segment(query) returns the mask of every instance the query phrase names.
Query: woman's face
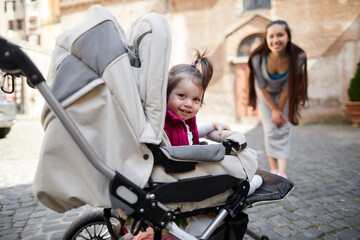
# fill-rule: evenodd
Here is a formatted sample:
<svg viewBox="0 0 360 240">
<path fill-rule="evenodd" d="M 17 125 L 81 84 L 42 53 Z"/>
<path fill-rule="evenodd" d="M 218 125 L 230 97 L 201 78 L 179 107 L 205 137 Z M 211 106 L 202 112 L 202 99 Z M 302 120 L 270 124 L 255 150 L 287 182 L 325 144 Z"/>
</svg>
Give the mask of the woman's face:
<svg viewBox="0 0 360 240">
<path fill-rule="evenodd" d="M 281 24 L 273 24 L 267 29 L 267 33 L 266 37 L 267 45 L 271 52 L 277 53 L 281 53 L 285 52 L 286 47 L 289 40 L 289 37 L 285 29 L 285 26 Z"/>
</svg>

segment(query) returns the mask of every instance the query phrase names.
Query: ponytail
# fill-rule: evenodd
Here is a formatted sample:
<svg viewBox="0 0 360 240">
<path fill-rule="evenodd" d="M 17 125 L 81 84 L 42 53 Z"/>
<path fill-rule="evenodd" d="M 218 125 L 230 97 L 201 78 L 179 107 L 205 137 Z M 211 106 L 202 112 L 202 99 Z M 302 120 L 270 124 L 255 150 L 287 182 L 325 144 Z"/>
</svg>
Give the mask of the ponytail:
<svg viewBox="0 0 360 240">
<path fill-rule="evenodd" d="M 199 64 L 199 70 L 201 71 L 202 77 L 202 87 L 204 92 L 204 94 L 210 81 L 212 77 L 213 73 L 213 67 L 211 62 L 209 58 L 205 57 L 206 53 L 206 49 L 202 54 L 198 51 L 200 50 L 196 50 L 194 60 L 191 65 L 192 67 L 197 68 Z"/>
<path fill-rule="evenodd" d="M 213 67 L 211 62 L 209 58 L 205 57 L 206 51 L 201 54 L 197 49 L 192 64 L 179 64 L 172 67 L 169 72 L 168 79 L 167 96 L 168 98 L 172 91 L 177 85 L 184 77 L 184 74 L 191 77 L 193 81 L 201 86 L 204 92 L 202 98 L 201 103 L 203 103 L 204 95 L 213 74 Z"/>
</svg>

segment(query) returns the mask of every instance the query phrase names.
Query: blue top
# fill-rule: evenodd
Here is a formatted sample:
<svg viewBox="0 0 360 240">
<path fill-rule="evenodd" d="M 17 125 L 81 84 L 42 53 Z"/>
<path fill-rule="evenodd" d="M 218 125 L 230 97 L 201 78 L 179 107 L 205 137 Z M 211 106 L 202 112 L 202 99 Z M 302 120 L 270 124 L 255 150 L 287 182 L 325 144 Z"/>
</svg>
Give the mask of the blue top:
<svg viewBox="0 0 360 240">
<path fill-rule="evenodd" d="M 273 93 L 275 94 L 279 93 L 283 90 L 288 90 L 288 73 L 284 76 L 282 78 L 276 79 L 271 78 L 267 70 L 267 66 L 265 56 L 262 57 L 261 54 L 255 54 L 252 58 L 251 60 L 253 65 L 254 72 L 254 76 L 256 80 L 258 89 L 259 88 L 266 88 L 266 89 L 269 93 Z"/>
<path fill-rule="evenodd" d="M 270 73 L 267 71 L 268 74 L 270 78 L 275 80 L 280 79 L 284 77 L 285 77 L 288 72 L 288 70 L 285 70 L 287 71 L 282 74 L 274 74 Z M 268 55 L 265 56 L 266 65 L 267 67 L 268 59 Z"/>
</svg>

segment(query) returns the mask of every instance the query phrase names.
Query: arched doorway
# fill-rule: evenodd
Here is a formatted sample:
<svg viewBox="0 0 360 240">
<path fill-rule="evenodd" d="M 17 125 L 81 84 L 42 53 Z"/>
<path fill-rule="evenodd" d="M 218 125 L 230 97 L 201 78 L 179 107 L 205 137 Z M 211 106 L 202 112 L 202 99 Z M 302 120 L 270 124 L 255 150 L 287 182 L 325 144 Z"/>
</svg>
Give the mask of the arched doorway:
<svg viewBox="0 0 360 240">
<path fill-rule="evenodd" d="M 233 63 L 235 63 L 235 73 L 236 79 L 235 83 L 236 93 L 236 102 L 237 120 L 243 120 L 248 117 L 258 117 L 257 111 L 254 111 L 251 107 L 247 106 L 248 93 L 248 85 L 247 81 L 249 72 L 248 64 L 247 66 L 248 57 L 253 50 L 263 41 L 263 36 L 260 34 L 255 34 L 250 36 L 249 36 L 242 40 L 238 47 L 237 52 L 237 60 Z"/>
</svg>

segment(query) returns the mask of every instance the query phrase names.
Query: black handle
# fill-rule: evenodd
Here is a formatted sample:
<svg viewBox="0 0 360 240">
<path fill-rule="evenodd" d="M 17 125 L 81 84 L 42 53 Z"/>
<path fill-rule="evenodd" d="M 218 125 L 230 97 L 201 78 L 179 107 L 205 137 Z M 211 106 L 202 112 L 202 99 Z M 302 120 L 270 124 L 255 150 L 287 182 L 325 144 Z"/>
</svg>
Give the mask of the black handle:
<svg viewBox="0 0 360 240">
<path fill-rule="evenodd" d="M 229 139 L 226 139 L 226 140 L 222 142 L 225 148 L 225 152 L 227 152 L 224 154 L 229 155 L 231 152 L 233 147 L 236 151 L 238 151 L 244 149 L 246 146 L 247 148 L 247 142 L 244 143 L 240 145 L 240 144 Z"/>
<path fill-rule="evenodd" d="M 32 87 L 45 80 L 40 72 L 34 64 L 24 52 L 20 48 L 20 47 L 7 41 L 6 39 L 0 37 L 0 69 L 5 72 L 14 75 L 23 75 L 27 78 L 27 82 L 31 88 Z"/>
</svg>

